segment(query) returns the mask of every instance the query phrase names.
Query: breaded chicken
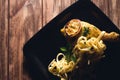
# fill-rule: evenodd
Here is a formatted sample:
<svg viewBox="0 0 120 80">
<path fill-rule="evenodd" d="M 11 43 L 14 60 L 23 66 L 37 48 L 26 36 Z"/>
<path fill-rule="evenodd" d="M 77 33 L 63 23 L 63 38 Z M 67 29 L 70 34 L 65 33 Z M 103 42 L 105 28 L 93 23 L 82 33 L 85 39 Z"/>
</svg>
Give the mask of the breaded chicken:
<svg viewBox="0 0 120 80">
<path fill-rule="evenodd" d="M 78 36 L 76 37 L 80 36 L 84 36 L 88 38 L 93 37 L 98 37 L 99 35 L 102 31 L 95 26 L 87 22 L 81 21 L 78 19 L 73 19 L 69 21 L 61 30 L 61 31 L 65 37 L 70 37 L 70 38 L 74 37 Z M 105 34 L 102 39 L 103 40 L 115 40 L 119 38 L 120 36 L 119 34 L 115 32 L 111 32 L 109 33 L 105 32 Z"/>
</svg>

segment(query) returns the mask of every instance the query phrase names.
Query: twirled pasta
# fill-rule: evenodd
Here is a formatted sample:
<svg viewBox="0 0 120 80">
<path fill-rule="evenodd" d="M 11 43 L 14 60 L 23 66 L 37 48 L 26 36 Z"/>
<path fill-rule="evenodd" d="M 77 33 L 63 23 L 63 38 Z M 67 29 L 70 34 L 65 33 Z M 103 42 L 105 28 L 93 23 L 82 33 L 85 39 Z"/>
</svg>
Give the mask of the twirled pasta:
<svg viewBox="0 0 120 80">
<path fill-rule="evenodd" d="M 81 55 L 85 55 L 83 54 L 85 53 L 91 56 L 93 54 L 95 55 L 91 57 L 93 58 L 91 58 L 88 56 L 90 59 L 94 60 L 98 58 L 99 60 L 100 56 L 101 58 L 103 54 L 105 49 L 106 49 L 106 46 L 101 39 L 103 36 L 105 32 L 106 31 L 102 31 L 100 35 L 96 38 L 94 37 L 90 37 L 92 38 L 86 39 L 88 38 L 84 36 L 80 36 L 78 39 L 76 44 L 73 49 L 73 53 L 78 57 L 84 57 Z"/>
<path fill-rule="evenodd" d="M 67 57 L 62 53 L 58 53 L 57 57 L 55 58 L 57 59 L 53 59 L 51 63 L 49 64 L 48 69 L 52 74 L 57 76 L 61 78 L 61 80 L 66 80 L 70 79 L 68 77 L 68 72 L 72 72 L 77 66 L 78 62 L 79 63 L 87 64 L 86 63 L 87 60 L 89 65 L 93 60 L 93 62 L 102 58 L 103 56 L 103 54 L 106 48 L 106 46 L 103 41 L 104 40 L 114 40 L 118 39 L 120 35 L 118 33 L 114 32 L 107 33 L 107 32 L 99 30 L 96 26 L 93 25 L 83 21 L 81 21 L 78 19 L 73 19 L 67 23 L 61 30 L 61 34 L 62 32 L 63 34 L 67 39 L 68 37 L 68 42 L 72 42 L 70 43 L 74 46 L 72 46 L 71 55 L 76 57 L 76 62 L 75 62 L 72 60 L 69 61 L 65 58 Z M 83 56 L 86 55 L 87 55 L 87 57 Z"/>
<path fill-rule="evenodd" d="M 105 32 L 103 31 L 97 38 L 93 37 L 89 39 L 87 39 L 87 38 L 83 36 L 79 37 L 75 46 L 72 51 L 73 51 L 73 55 L 74 54 L 79 58 L 77 59 L 81 59 L 78 57 L 83 57 L 81 56 L 85 53 L 91 54 L 95 53 L 96 55 L 100 55 L 97 57 L 100 57 L 106 48 L 106 47 L 102 40 L 101 39 Z M 68 62 L 66 59 L 66 57 L 63 53 L 59 53 L 56 58 L 57 59 L 53 59 L 53 61 L 49 64 L 48 69 L 51 73 L 60 77 L 61 79 L 62 80 L 67 80 L 68 76 L 67 78 L 67 73 L 73 71 L 77 63 L 76 61 L 76 63 L 73 61 Z M 62 57 L 59 61 L 59 56 L 60 58 L 62 55 Z"/>
<path fill-rule="evenodd" d="M 54 58 L 53 61 L 49 64 L 48 69 L 51 73 L 60 77 L 61 79 L 62 80 L 67 80 L 67 73 L 71 71 L 75 68 L 76 63 L 73 61 L 68 62 L 66 59 L 66 57 L 63 53 L 59 53 L 56 58 L 56 61 Z M 62 57 L 59 61 L 59 57 L 62 56 Z"/>
</svg>

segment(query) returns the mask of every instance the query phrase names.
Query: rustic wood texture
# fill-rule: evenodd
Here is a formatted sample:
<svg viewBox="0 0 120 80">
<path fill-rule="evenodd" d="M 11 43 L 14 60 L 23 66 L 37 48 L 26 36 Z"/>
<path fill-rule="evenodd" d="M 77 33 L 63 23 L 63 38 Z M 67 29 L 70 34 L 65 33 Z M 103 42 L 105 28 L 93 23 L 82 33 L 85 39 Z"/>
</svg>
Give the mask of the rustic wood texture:
<svg viewBox="0 0 120 80">
<path fill-rule="evenodd" d="M 0 0 L 0 80 L 7 80 L 8 74 L 8 0 Z"/>
<path fill-rule="evenodd" d="M 54 17 L 65 8 L 72 4 L 75 1 L 70 0 L 66 1 L 67 0 L 49 0 L 49 3 L 48 0 L 19 0 L 21 1 L 16 0 L 12 0 L 11 2 L 10 0 L 10 16 L 9 33 L 9 55 L 9 80 L 30 80 L 25 76 L 28 76 L 25 72 L 23 68 L 23 54 L 22 50 L 24 43 L 28 40 L 39 30 Z"/>
<path fill-rule="evenodd" d="M 120 0 L 92 0 L 94 4 L 95 3 L 107 16 L 108 16 L 119 29 L 120 29 L 120 14 L 119 16 L 120 12 L 120 7 L 119 3 L 120 5 Z"/>
<path fill-rule="evenodd" d="M 0 80 L 31 80 L 30 76 L 28 74 L 24 68 L 23 69 L 23 64 L 24 60 L 23 53 L 22 49 L 25 43 L 38 31 L 46 24 L 52 19 L 66 8 L 75 2 L 77 1 L 75 0 L 0 0 L 0 40 Z M 118 27 L 120 30 L 120 4 L 120 0 L 92 0 L 93 2 L 94 3 L 107 15 Z"/>
</svg>

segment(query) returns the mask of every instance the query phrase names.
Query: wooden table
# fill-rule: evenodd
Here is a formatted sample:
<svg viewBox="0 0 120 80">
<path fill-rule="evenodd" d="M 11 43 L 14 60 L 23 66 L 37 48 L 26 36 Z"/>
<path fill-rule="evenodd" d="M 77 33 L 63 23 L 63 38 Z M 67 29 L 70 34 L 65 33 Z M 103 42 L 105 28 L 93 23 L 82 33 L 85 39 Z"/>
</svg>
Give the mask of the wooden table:
<svg viewBox="0 0 120 80">
<path fill-rule="evenodd" d="M 62 11 L 69 6 L 75 2 L 77 1 L 75 0 L 0 0 L 0 80 L 31 80 L 31 79 L 26 70 L 23 66 L 24 58 L 22 49 L 24 44 L 38 31 L 47 23 Z M 115 25 L 117 25 L 120 30 L 120 4 L 120 0 L 92 0 L 109 18 L 113 21 Z"/>
</svg>

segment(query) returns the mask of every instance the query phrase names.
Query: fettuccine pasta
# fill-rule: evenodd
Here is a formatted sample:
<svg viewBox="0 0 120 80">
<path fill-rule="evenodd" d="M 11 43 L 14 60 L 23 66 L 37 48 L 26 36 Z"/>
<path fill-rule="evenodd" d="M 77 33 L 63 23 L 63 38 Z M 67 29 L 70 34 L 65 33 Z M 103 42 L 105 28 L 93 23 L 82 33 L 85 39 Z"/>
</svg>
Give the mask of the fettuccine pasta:
<svg viewBox="0 0 120 80">
<path fill-rule="evenodd" d="M 72 61 L 68 62 L 66 59 L 65 55 L 63 53 L 59 53 L 56 58 L 57 59 L 53 59 L 53 61 L 49 64 L 48 69 L 49 71 L 55 75 L 60 76 L 58 77 L 62 77 L 60 78 L 66 80 L 67 78 L 67 73 L 73 70 L 75 66 L 75 65 L 74 61 Z M 59 61 L 59 57 L 62 56 L 62 57 Z"/>
<path fill-rule="evenodd" d="M 99 60 L 100 56 L 101 58 L 103 54 L 105 49 L 106 49 L 106 46 L 101 39 L 105 33 L 105 31 L 102 31 L 100 35 L 96 38 L 94 37 L 90 37 L 92 38 L 87 39 L 87 37 L 82 36 L 78 38 L 77 42 L 74 48 L 73 49 L 73 53 L 78 57 L 82 57 L 82 55 L 87 54 L 91 55 L 90 54 L 92 55 L 93 53 L 95 57 L 92 56 L 91 60 L 92 58 L 92 60 L 98 58 Z"/>
<path fill-rule="evenodd" d="M 103 54 L 106 49 L 106 44 L 105 46 L 104 40 L 114 40 L 118 39 L 119 35 L 118 33 L 114 32 L 107 33 L 106 31 L 102 31 L 98 29 L 98 28 L 93 25 L 83 21 L 81 21 L 78 19 L 73 19 L 71 20 L 61 29 L 61 34 L 62 32 L 64 36 L 65 36 L 69 43 L 71 43 L 72 47 L 71 53 L 69 50 L 67 53 L 66 51 L 68 50 L 62 50 L 66 52 L 63 53 L 58 53 L 57 57 L 51 61 L 51 62 L 48 67 L 49 72 L 53 73 L 52 74 L 57 76 L 60 77 L 61 80 L 69 80 L 68 73 L 73 71 L 74 70 L 79 67 L 78 64 L 81 63 L 88 64 L 89 66 L 91 62 L 95 62 L 95 61 L 100 59 L 105 55 Z M 64 55 L 67 54 L 69 52 L 69 54 L 68 56 Z M 86 55 L 87 57 L 83 56 Z M 88 63 L 85 62 L 88 61 Z"/>
</svg>

